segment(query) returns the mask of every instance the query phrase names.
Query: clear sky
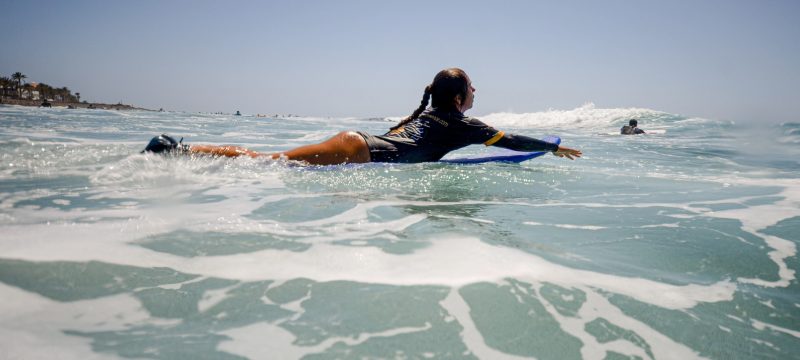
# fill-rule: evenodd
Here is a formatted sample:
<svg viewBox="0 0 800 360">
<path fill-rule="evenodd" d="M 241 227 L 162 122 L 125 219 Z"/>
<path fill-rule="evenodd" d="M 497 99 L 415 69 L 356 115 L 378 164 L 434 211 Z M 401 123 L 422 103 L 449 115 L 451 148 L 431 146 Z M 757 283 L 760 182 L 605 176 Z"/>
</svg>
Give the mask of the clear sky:
<svg viewBox="0 0 800 360">
<path fill-rule="evenodd" d="M 467 70 L 477 89 L 475 106 L 470 114 L 477 116 L 499 111 L 532 112 L 553 109 L 572 109 L 590 101 L 600 108 L 640 107 L 693 116 L 740 121 L 799 121 L 800 105 L 800 0 L 542 1 L 204 1 L 26 1 L 0 0 L 0 74 L 7 76 L 19 70 L 28 76 L 28 80 L 68 87 L 89 101 L 126 103 L 151 108 L 192 111 L 296 114 L 314 116 L 404 116 L 418 105 L 424 87 L 441 68 L 456 66 Z"/>
</svg>

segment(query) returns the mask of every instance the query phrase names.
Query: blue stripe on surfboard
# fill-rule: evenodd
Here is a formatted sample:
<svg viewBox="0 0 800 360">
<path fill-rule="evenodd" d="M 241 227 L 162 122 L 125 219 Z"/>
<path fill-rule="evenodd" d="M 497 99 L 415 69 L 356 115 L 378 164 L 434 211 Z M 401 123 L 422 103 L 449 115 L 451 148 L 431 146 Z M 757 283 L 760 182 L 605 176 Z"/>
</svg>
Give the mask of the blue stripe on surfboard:
<svg viewBox="0 0 800 360">
<path fill-rule="evenodd" d="M 490 162 L 506 162 L 517 163 L 535 158 L 545 154 L 548 152 L 521 152 L 510 150 L 502 150 L 491 154 L 478 156 L 471 156 L 459 158 L 438 160 L 439 162 L 461 164 L 476 164 Z M 546 136 L 540 140 L 556 144 L 560 144 L 561 140 L 559 136 Z"/>
</svg>

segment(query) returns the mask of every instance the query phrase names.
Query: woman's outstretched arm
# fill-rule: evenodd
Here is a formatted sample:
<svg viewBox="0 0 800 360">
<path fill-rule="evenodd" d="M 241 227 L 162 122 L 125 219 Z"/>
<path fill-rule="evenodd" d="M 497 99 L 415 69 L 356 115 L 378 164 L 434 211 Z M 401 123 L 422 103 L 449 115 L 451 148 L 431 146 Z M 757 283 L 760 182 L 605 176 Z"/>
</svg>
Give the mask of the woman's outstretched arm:
<svg viewBox="0 0 800 360">
<path fill-rule="evenodd" d="M 572 160 L 582 156 L 582 152 L 579 150 L 570 148 L 547 142 L 522 135 L 504 134 L 500 139 L 492 144 L 493 145 L 517 151 L 533 152 L 534 151 L 548 151 L 559 157 L 566 157 Z"/>
</svg>

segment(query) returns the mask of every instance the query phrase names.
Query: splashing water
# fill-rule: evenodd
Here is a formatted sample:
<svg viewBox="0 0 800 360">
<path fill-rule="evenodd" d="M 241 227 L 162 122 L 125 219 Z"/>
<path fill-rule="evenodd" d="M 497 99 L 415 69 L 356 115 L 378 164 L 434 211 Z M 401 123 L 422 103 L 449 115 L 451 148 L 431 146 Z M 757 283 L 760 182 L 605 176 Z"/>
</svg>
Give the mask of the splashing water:
<svg viewBox="0 0 800 360">
<path fill-rule="evenodd" d="M 382 119 L 265 118 L 179 113 L 130 112 L 0 107 L 0 297 L 0 345 L 6 358 L 98 358 L 367 358 L 711 359 L 797 358 L 800 348 L 800 294 L 797 279 L 800 233 L 799 126 L 792 122 L 752 131 L 732 123 L 675 115 L 647 109 L 597 109 L 591 104 L 573 110 L 520 114 L 490 114 L 480 119 L 500 129 L 532 136 L 561 135 L 565 145 L 584 150 L 585 158 L 572 162 L 549 156 L 517 165 L 495 163 L 478 165 L 424 164 L 305 168 L 261 160 L 141 155 L 139 151 L 153 135 L 165 132 L 191 143 L 237 144 L 268 153 L 318 141 L 347 128 L 383 133 L 390 124 Z M 618 130 L 634 117 L 649 135 L 619 137 Z M 459 152 L 475 154 L 492 150 L 475 146 Z"/>
</svg>

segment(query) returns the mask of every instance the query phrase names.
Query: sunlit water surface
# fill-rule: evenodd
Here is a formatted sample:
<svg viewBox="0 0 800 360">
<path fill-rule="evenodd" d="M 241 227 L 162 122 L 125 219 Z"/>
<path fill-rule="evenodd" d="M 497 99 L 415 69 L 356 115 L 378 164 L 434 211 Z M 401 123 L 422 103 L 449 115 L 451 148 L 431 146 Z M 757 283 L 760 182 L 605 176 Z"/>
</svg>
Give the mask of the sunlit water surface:
<svg viewBox="0 0 800 360">
<path fill-rule="evenodd" d="M 520 164 L 451 165 L 438 164 L 302 167 L 261 160 L 139 155 L 151 136 L 164 132 L 193 143 L 236 144 L 268 153 L 318 141 L 346 128 L 382 133 L 393 123 L 383 119 L 273 118 L 198 114 L 0 107 L 0 358 L 41 359 L 149 358 L 154 359 L 404 358 L 673 359 L 800 359 L 800 290 L 797 279 L 800 226 L 800 123 L 750 127 L 641 109 L 597 109 L 590 105 L 573 110 L 523 114 L 491 114 L 481 119 L 501 129 L 530 136 L 561 135 L 564 144 L 584 150 L 584 158 L 574 161 L 548 156 Z M 650 135 L 621 137 L 616 131 L 633 116 Z M 454 155 L 492 151 L 475 145 Z"/>
</svg>

